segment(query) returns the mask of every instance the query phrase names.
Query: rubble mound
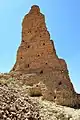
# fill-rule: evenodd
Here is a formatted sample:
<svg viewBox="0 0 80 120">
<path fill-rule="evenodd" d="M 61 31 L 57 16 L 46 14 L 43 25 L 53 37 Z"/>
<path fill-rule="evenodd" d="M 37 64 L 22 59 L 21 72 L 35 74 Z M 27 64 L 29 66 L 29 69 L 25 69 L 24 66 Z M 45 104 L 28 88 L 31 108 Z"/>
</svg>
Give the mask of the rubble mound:
<svg viewBox="0 0 80 120">
<path fill-rule="evenodd" d="M 40 120 L 40 118 L 37 106 L 35 103 L 33 103 L 27 95 L 22 93 L 23 92 L 18 90 L 20 89 L 16 89 L 16 90 L 13 88 L 8 87 L 4 85 L 0 85 L 0 120 Z"/>
<path fill-rule="evenodd" d="M 38 88 L 37 91 L 35 91 L 36 85 L 32 86 L 34 87 L 32 88 L 29 86 L 27 86 L 24 84 L 20 83 L 21 81 L 20 82 L 14 79 L 12 81 L 12 78 L 8 76 L 4 75 L 1 75 L 4 77 L 0 79 L 0 120 L 80 120 L 80 109 L 76 109 L 64 106 L 58 105 L 52 101 L 43 100 L 41 97 L 43 96 L 38 96 L 37 92 L 38 93 L 40 93 L 40 92 Z M 33 97 L 28 96 L 28 88 L 30 87 L 31 92 L 31 96 L 32 95 L 36 94 L 36 98 L 35 96 Z M 38 85 L 42 84 L 43 83 L 39 83 Z M 43 87 L 44 89 L 44 84 Z M 8 78 L 10 79 L 7 79 Z"/>
</svg>

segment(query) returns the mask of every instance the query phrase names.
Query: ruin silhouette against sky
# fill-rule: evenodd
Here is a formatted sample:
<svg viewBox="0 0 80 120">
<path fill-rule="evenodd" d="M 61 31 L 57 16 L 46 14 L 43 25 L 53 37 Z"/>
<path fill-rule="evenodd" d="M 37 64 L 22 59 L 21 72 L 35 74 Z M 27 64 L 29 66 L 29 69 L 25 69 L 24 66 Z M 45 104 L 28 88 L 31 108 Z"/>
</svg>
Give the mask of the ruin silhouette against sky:
<svg viewBox="0 0 80 120">
<path fill-rule="evenodd" d="M 45 15 L 46 17 L 46 21 L 48 29 L 50 33 L 51 37 L 54 41 L 56 49 L 58 56 L 65 59 L 67 63 L 71 79 L 74 84 L 76 91 L 80 92 L 80 86 L 79 88 L 80 82 L 80 76 L 79 78 L 80 72 L 79 68 L 80 64 L 80 52 L 79 54 L 80 48 L 80 16 L 80 1 L 78 0 L 77 1 L 73 0 L 59 0 L 55 1 L 51 0 L 52 1 L 47 1 L 47 3 L 44 1 L 38 0 L 40 1 L 34 0 L 29 0 L 28 2 L 25 0 L 17 0 L 12 1 L 8 0 L 2 0 L 4 1 L 0 1 L 0 56 L 1 54 L 0 61 L 0 72 L 8 72 L 12 67 L 15 62 L 16 56 L 16 52 L 21 41 L 21 23 L 24 16 L 29 11 L 30 7 L 34 4 L 36 4 L 40 6 L 41 10 Z"/>
</svg>

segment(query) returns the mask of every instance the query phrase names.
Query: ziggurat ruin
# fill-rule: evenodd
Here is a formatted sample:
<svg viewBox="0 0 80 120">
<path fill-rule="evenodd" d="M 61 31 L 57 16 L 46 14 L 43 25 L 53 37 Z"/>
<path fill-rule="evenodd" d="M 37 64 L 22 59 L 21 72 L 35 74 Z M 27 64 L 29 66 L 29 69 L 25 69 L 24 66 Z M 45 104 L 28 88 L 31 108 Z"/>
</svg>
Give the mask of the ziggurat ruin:
<svg viewBox="0 0 80 120">
<path fill-rule="evenodd" d="M 61 105 L 64 105 L 72 107 L 80 107 L 80 95 L 76 93 L 69 77 L 67 66 L 67 65 L 64 59 L 61 59 L 57 56 L 53 40 L 50 40 L 50 35 L 47 29 L 45 21 L 45 16 L 40 12 L 40 8 L 36 5 L 32 5 L 31 9 L 27 15 L 25 15 L 25 16 L 22 23 L 22 38 L 21 43 L 18 49 L 17 53 L 16 62 L 11 71 L 10 72 L 11 75 L 13 75 L 13 77 L 17 77 L 17 79 L 22 80 L 26 85 L 30 85 L 31 86 L 31 90 L 36 92 L 35 93 L 34 96 L 38 96 L 39 95 L 43 97 L 43 99 L 49 100 Z M 14 74 L 15 72 L 16 74 L 16 75 Z"/>
</svg>

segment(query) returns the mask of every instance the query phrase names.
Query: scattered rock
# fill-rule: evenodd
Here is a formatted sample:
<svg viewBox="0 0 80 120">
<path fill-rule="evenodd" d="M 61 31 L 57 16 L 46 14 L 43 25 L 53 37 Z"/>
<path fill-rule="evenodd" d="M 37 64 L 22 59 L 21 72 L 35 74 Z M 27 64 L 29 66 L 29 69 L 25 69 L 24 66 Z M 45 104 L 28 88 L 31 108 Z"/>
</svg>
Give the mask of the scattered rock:
<svg viewBox="0 0 80 120">
<path fill-rule="evenodd" d="M 25 93 L 24 95 L 21 88 L 21 92 L 17 87 L 17 90 L 16 90 L 13 88 L 8 87 L 4 85 L 5 86 L 0 85 L 0 120 L 40 120 L 39 112 L 36 104 L 33 103 Z"/>
</svg>

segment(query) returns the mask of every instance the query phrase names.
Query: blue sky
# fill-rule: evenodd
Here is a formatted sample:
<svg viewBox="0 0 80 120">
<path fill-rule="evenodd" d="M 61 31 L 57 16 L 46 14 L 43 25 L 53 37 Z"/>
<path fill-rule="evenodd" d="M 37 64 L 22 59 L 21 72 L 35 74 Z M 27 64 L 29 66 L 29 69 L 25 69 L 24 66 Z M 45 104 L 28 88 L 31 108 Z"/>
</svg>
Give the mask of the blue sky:
<svg viewBox="0 0 80 120">
<path fill-rule="evenodd" d="M 51 37 L 54 41 L 55 46 L 57 53 L 58 56 L 65 59 L 67 63 L 68 68 L 71 80 L 77 92 L 80 93 L 80 0 L 38 0 L 0 0 L 0 72 L 9 72 L 15 62 L 16 58 L 16 52 L 20 43 L 21 39 L 21 23 L 24 16 L 29 10 L 32 5 L 35 4 L 39 5 L 41 9 L 41 12 L 45 14 L 46 21 L 47 27 L 50 33 Z"/>
</svg>

